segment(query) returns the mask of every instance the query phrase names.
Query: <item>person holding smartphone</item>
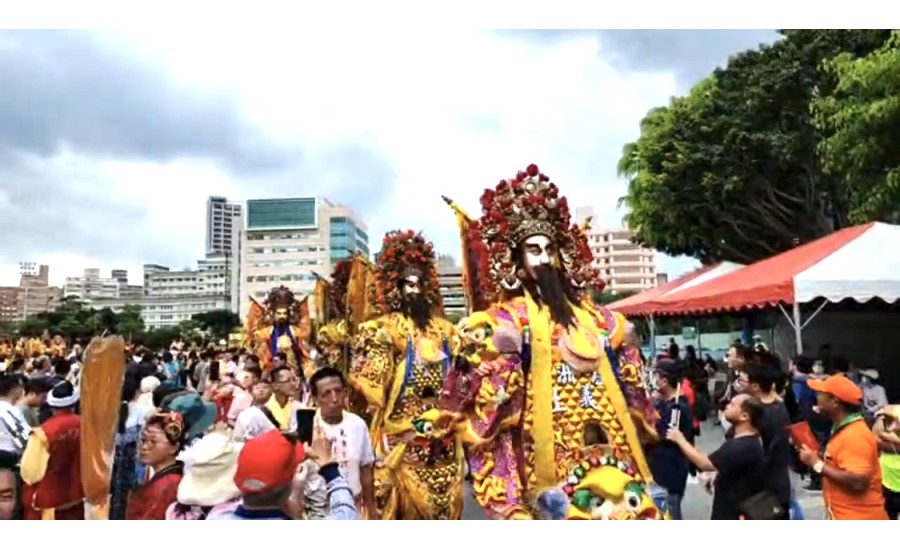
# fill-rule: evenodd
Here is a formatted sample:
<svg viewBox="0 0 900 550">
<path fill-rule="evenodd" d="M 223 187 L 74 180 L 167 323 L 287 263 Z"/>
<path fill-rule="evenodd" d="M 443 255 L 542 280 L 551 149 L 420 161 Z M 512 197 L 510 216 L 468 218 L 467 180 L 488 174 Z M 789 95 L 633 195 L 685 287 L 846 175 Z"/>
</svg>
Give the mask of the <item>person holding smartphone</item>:
<svg viewBox="0 0 900 550">
<path fill-rule="evenodd" d="M 317 370 L 310 378 L 311 391 L 318 405 L 314 419 L 314 427 L 322 429 L 332 445 L 332 454 L 340 469 L 342 477 L 346 479 L 352 491 L 358 509 L 364 510 L 367 518 L 376 518 L 374 482 L 374 469 L 375 457 L 371 442 L 370 433 L 365 421 L 357 415 L 345 410 L 347 399 L 347 384 L 342 373 L 334 367 L 326 366 Z M 298 427 L 298 434 L 302 431 Z"/>
<path fill-rule="evenodd" d="M 300 468 L 308 454 L 318 464 L 320 475 L 326 480 L 329 505 L 327 520 L 358 520 L 359 515 L 353 501 L 352 493 L 331 453 L 331 443 L 320 428 L 314 431 L 312 444 L 306 450 L 303 443 L 288 435 L 272 430 L 249 440 L 243 446 L 238 457 L 234 481 L 241 493 L 241 501 L 235 510 L 209 515 L 206 520 L 284 520 L 303 519 L 302 509 L 303 487 L 296 482 Z"/>
</svg>

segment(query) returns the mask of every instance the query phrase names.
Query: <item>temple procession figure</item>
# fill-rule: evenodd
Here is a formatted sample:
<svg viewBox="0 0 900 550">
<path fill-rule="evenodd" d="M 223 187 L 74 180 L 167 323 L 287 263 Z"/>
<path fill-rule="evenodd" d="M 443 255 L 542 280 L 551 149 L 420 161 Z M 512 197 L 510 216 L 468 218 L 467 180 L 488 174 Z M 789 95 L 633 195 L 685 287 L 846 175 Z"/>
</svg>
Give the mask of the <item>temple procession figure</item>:
<svg viewBox="0 0 900 550">
<path fill-rule="evenodd" d="M 411 231 L 394 231 L 385 236 L 376 267 L 378 301 L 384 314 L 363 324 L 355 344 L 350 384 L 364 395 L 372 413 L 371 432 L 377 461 L 375 476 L 376 501 L 381 519 L 460 519 L 462 514 L 464 457 L 462 447 L 450 423 L 445 423 L 437 406 L 445 375 L 451 367 L 458 346 L 454 325 L 441 316 L 442 306 L 433 247 L 422 236 Z"/>
<path fill-rule="evenodd" d="M 337 368 L 347 375 L 349 367 L 350 332 L 348 326 L 346 302 L 347 298 L 347 289 L 353 265 L 353 258 L 339 260 L 335 265 L 329 281 L 319 277 L 314 293 L 315 299 L 316 336 L 316 366 L 328 365 Z"/>
<path fill-rule="evenodd" d="M 361 257 L 357 256 L 337 261 L 329 280 L 318 278 L 314 293 L 315 299 L 315 313 L 317 325 L 314 363 L 316 367 L 329 366 L 336 368 L 349 377 L 350 365 L 353 347 L 353 337 L 357 332 L 358 325 L 351 316 L 351 307 L 354 301 L 365 300 L 365 289 L 367 273 L 370 269 L 368 261 Z M 368 407 L 365 397 L 358 391 L 351 387 L 348 393 L 348 409 L 370 423 L 371 419 L 367 411 Z"/>
<path fill-rule="evenodd" d="M 468 261 L 476 264 L 469 279 L 477 281 L 475 312 L 462 323 L 463 356 L 453 367 L 443 390 L 441 407 L 464 415 L 461 431 L 467 446 L 475 496 L 491 519 L 533 519 L 536 494 L 547 487 L 561 487 L 570 498 L 569 519 L 663 519 L 650 493 L 652 480 L 641 445 L 656 440 L 651 403 L 641 380 L 639 354 L 626 345 L 628 326 L 623 316 L 593 304 L 589 291 L 602 288 L 583 229 L 572 223 L 566 200 L 536 165 L 484 192 L 481 198 L 483 216 L 469 224 Z"/>
<path fill-rule="evenodd" d="M 247 321 L 247 334 L 250 340 L 250 346 L 258 357 L 264 370 L 268 371 L 273 367 L 280 354 L 284 354 L 288 366 L 306 379 L 312 374 L 313 367 L 307 343 L 311 331 L 308 306 L 306 299 L 296 300 L 294 293 L 283 285 L 272 289 L 262 306 L 253 299 Z"/>
</svg>

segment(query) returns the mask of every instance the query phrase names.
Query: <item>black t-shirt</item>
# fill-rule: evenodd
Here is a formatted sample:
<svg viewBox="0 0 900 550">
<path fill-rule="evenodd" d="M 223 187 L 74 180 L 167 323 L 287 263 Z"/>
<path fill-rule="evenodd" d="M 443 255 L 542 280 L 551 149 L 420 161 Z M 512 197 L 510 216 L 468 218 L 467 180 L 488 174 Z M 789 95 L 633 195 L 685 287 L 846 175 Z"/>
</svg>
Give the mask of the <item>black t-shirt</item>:
<svg viewBox="0 0 900 550">
<path fill-rule="evenodd" d="M 785 404 L 779 401 L 763 405 L 763 413 L 760 423 L 760 434 L 766 454 L 766 461 L 764 472 L 767 489 L 778 497 L 780 503 L 787 509 L 791 499 L 790 469 L 793 458 L 788 429 L 791 420 Z"/>
<path fill-rule="evenodd" d="M 765 455 L 761 439 L 756 436 L 741 436 L 725 441 L 721 447 L 708 457 L 717 471 L 711 517 L 712 520 L 738 520 L 740 515 L 739 509 L 740 503 L 766 489 L 763 474 L 765 466 Z"/>
</svg>

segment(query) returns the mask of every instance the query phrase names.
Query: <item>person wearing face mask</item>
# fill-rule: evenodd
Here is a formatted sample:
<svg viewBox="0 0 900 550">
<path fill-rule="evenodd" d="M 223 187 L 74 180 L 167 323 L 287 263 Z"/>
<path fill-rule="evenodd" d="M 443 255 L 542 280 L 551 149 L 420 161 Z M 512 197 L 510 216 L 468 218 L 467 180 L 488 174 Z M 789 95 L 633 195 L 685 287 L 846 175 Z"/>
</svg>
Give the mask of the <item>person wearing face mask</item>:
<svg viewBox="0 0 900 550">
<path fill-rule="evenodd" d="M 877 383 L 879 376 L 879 372 L 873 368 L 867 368 L 859 372 L 860 387 L 863 389 L 863 413 L 870 425 L 874 422 L 875 415 L 881 410 L 888 405 L 887 395 L 884 387 Z"/>
</svg>

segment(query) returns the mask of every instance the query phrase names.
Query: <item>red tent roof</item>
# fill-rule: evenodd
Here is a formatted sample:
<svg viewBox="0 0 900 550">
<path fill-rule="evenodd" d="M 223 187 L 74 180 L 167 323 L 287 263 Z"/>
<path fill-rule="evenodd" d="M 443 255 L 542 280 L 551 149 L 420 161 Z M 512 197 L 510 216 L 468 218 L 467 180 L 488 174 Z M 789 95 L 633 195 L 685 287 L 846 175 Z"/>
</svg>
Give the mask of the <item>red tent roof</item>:
<svg viewBox="0 0 900 550">
<path fill-rule="evenodd" d="M 665 293 L 673 290 L 707 272 L 715 266 L 704 266 L 692 272 L 685 274 L 670 281 L 665 284 L 647 290 L 640 293 L 617 301 L 609 305 L 608 307 L 625 315 L 633 316 L 643 314 L 646 308 L 645 306 L 651 303 L 655 299 Z"/>
<path fill-rule="evenodd" d="M 665 315 L 692 314 L 776 306 L 779 302 L 794 303 L 794 277 L 825 258 L 872 227 L 871 223 L 841 230 L 827 236 L 688 289 L 646 304 L 647 309 L 655 314 Z"/>
</svg>

